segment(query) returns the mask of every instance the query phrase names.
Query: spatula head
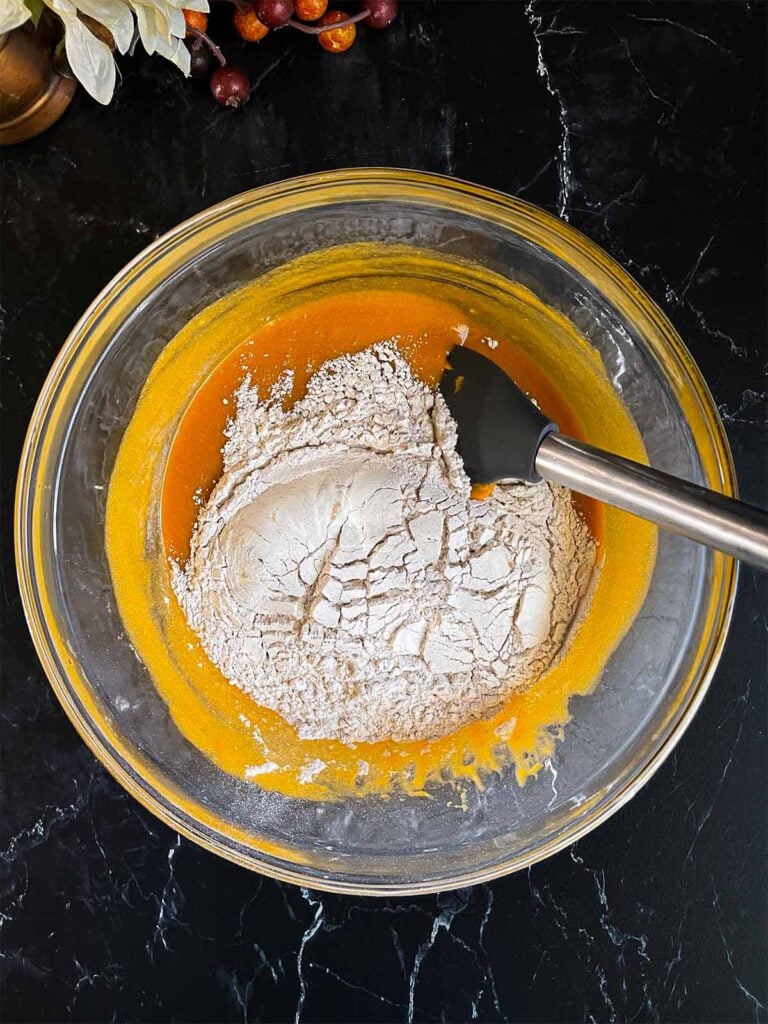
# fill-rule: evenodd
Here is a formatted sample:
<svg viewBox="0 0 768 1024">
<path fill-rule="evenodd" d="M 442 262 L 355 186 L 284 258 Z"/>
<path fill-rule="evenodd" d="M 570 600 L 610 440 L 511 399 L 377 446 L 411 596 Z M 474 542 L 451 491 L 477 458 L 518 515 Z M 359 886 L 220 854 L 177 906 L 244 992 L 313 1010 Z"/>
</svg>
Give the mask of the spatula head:
<svg viewBox="0 0 768 1024">
<path fill-rule="evenodd" d="M 537 484 L 541 479 L 535 468 L 535 458 L 542 440 L 550 432 L 558 429 L 556 424 L 543 414 L 504 371 L 485 355 L 458 345 L 448 355 L 449 368 L 443 373 L 439 389 L 458 427 L 458 449 L 469 477 L 473 483 L 490 484 L 502 479 L 513 478 Z"/>
</svg>

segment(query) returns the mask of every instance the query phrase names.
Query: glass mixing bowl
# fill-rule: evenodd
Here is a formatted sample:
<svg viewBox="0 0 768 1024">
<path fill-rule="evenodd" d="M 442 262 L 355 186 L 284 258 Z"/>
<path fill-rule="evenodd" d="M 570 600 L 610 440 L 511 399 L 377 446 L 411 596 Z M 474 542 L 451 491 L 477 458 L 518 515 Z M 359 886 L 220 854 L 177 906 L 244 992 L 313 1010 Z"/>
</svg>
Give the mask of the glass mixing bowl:
<svg viewBox="0 0 768 1024">
<path fill-rule="evenodd" d="M 282 797 L 223 773 L 181 736 L 124 631 L 115 601 L 103 543 L 106 495 L 116 452 L 147 374 L 164 346 L 194 314 L 217 298 L 293 258 L 335 244 L 361 241 L 398 242 L 468 258 L 520 282 L 571 320 L 597 351 L 641 433 L 653 466 L 734 495 L 734 472 L 722 425 L 701 374 L 673 328 L 633 280 L 599 249 L 568 225 L 523 202 L 460 181 L 415 172 L 372 169 L 317 174 L 249 192 L 207 210 L 157 240 L 110 282 L 77 324 L 50 372 L 32 419 L 20 466 L 16 516 L 18 570 L 23 601 L 37 651 L 62 706 L 92 751 L 127 790 L 167 824 L 215 853 L 283 880 L 330 891 L 378 894 L 427 892 L 479 882 L 529 865 L 574 842 L 622 806 L 668 757 L 704 696 L 724 643 L 737 576 L 732 560 L 672 535 L 662 534 L 648 597 L 630 630 L 607 664 L 594 696 L 572 701 L 573 720 L 557 750 L 556 772 L 519 788 L 512 772 L 493 778 L 462 807 L 436 793 L 435 799 L 401 796 L 321 803 Z"/>
</svg>

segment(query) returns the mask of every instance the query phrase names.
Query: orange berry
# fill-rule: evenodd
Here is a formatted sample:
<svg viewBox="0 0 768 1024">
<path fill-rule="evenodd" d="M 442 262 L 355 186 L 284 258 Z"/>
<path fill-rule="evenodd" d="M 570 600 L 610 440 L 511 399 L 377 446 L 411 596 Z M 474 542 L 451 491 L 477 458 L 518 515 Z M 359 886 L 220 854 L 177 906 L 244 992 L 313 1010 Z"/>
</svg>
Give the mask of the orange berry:
<svg viewBox="0 0 768 1024">
<path fill-rule="evenodd" d="M 340 53 L 349 49 L 354 42 L 356 35 L 356 24 L 351 24 L 340 28 L 321 32 L 317 37 L 320 44 L 326 51 L 333 53 Z M 347 20 L 350 15 L 340 10 L 330 10 L 319 21 L 319 26 L 331 25 L 338 22 Z"/>
<path fill-rule="evenodd" d="M 324 15 L 328 6 L 328 0 L 295 0 L 295 12 L 298 18 L 305 21 L 315 21 Z"/>
<path fill-rule="evenodd" d="M 235 11 L 233 21 L 235 29 L 244 40 L 251 42 L 258 42 L 268 34 L 269 29 L 258 17 L 252 3 L 247 6 L 238 6 Z"/>
<path fill-rule="evenodd" d="M 208 15 L 203 12 L 184 9 L 183 13 L 186 24 L 190 27 L 202 32 L 207 31 L 208 19 Z M 188 37 L 192 34 L 187 32 Z"/>
</svg>

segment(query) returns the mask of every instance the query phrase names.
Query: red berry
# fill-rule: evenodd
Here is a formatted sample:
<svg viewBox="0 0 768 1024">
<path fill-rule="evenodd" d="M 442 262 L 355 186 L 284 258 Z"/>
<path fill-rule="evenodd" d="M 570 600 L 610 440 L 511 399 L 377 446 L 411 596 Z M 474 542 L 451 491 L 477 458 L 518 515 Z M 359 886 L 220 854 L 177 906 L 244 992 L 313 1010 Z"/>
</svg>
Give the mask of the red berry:
<svg viewBox="0 0 768 1024">
<path fill-rule="evenodd" d="M 210 51 L 205 47 L 193 47 L 190 48 L 190 77 L 196 80 L 201 80 L 207 78 L 210 72 L 213 61 Z"/>
<path fill-rule="evenodd" d="M 228 65 L 219 68 L 212 74 L 210 82 L 211 92 L 218 103 L 224 106 L 237 108 L 244 104 L 248 99 L 250 91 L 250 82 L 248 77 L 241 69 Z"/>
<path fill-rule="evenodd" d="M 369 27 L 375 29 L 381 29 L 387 27 L 396 18 L 398 11 L 398 7 L 397 0 L 362 0 L 360 9 L 368 12 L 368 16 L 365 20 L 365 24 Z"/>
<path fill-rule="evenodd" d="M 257 16 L 262 23 L 271 28 L 279 28 L 285 25 L 293 15 L 294 11 L 294 5 L 293 0 L 257 0 L 256 9 Z"/>
</svg>

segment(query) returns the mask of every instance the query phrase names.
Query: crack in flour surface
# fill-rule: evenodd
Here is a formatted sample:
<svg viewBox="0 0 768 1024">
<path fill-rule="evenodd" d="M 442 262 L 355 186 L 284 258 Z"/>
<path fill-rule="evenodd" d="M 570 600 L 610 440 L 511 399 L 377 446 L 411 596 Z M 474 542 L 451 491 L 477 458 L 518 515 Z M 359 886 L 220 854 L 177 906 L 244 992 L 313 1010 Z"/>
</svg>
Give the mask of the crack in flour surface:
<svg viewBox="0 0 768 1024">
<path fill-rule="evenodd" d="M 197 519 L 187 567 L 173 567 L 173 586 L 187 618 L 211 660 L 231 683 L 284 717 L 303 738 L 338 739 L 346 743 L 435 738 L 498 711 L 512 691 L 529 687 L 558 659 L 584 603 L 595 565 L 595 546 L 566 489 L 547 484 L 498 486 L 487 501 L 470 500 L 470 485 L 456 448 L 456 426 L 441 396 L 416 379 L 393 343 L 385 342 L 325 364 L 308 382 L 306 396 L 285 411 L 292 383 L 288 374 L 265 400 L 247 381 L 236 394 L 237 411 L 227 430 L 223 474 Z"/>
</svg>

